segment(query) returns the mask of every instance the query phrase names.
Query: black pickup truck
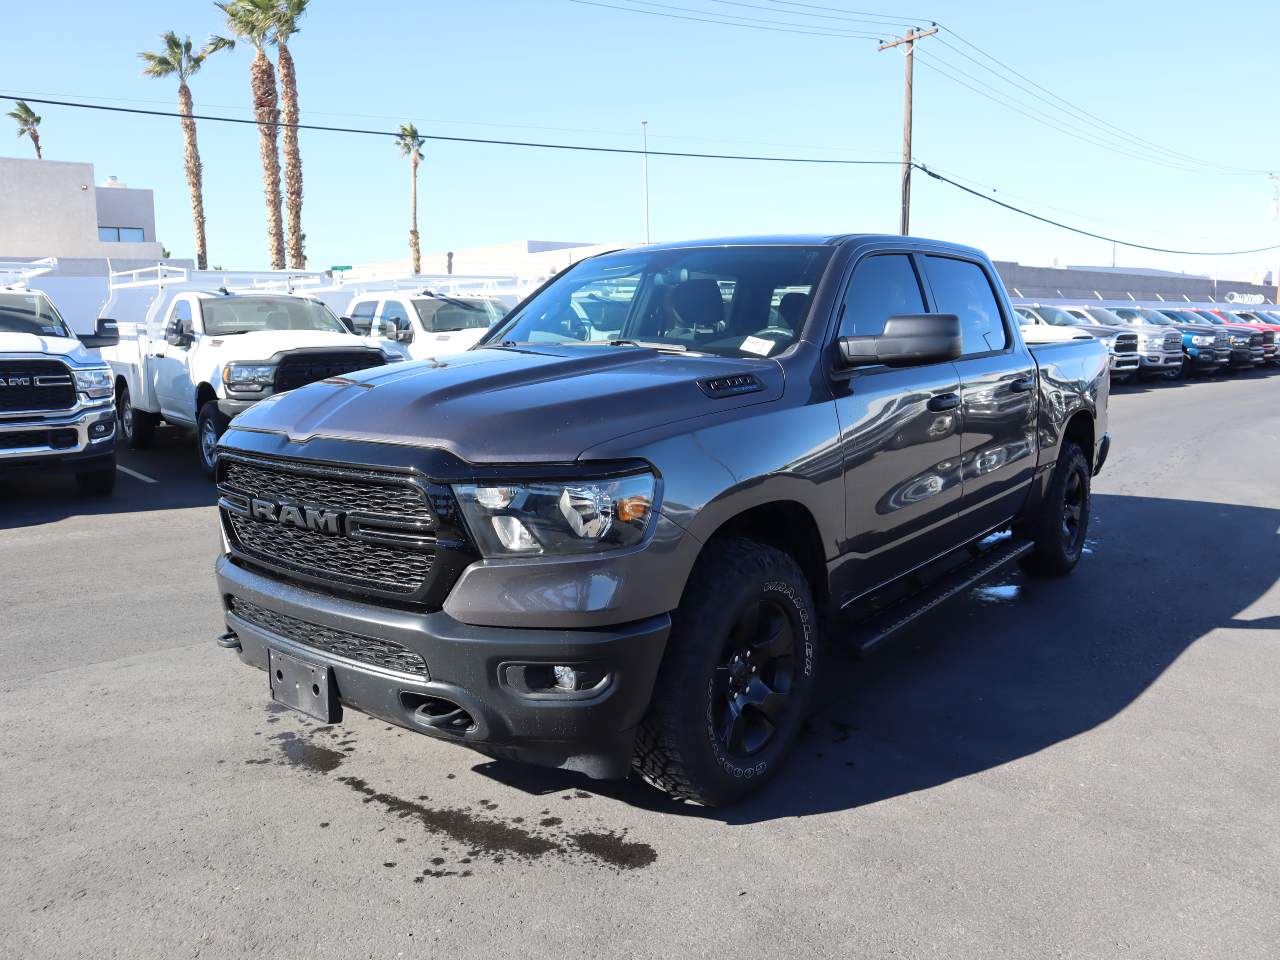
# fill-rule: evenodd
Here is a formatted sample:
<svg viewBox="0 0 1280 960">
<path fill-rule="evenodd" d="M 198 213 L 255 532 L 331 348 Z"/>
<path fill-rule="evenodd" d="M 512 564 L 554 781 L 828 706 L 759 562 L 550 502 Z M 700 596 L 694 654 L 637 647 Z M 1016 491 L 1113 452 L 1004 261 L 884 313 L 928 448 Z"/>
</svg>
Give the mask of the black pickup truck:
<svg viewBox="0 0 1280 960">
<path fill-rule="evenodd" d="M 1012 560 L 1041 575 L 1066 575 L 1081 557 L 1090 511 L 1090 482 L 1107 457 L 1108 350 L 1094 339 L 1027 347 L 992 263 L 975 249 L 915 238 L 848 235 L 723 239 L 631 249 L 587 259 L 550 280 L 463 354 L 332 378 L 264 401 L 235 420 L 221 442 L 216 471 L 225 550 L 215 566 L 228 631 L 218 641 L 269 674 L 274 699 L 332 723 L 346 707 L 495 756 L 575 769 L 600 778 L 637 773 L 675 796 L 710 805 L 731 803 L 757 788 L 780 767 L 809 709 L 827 641 L 847 641 L 867 650 L 939 603 Z"/>
</svg>

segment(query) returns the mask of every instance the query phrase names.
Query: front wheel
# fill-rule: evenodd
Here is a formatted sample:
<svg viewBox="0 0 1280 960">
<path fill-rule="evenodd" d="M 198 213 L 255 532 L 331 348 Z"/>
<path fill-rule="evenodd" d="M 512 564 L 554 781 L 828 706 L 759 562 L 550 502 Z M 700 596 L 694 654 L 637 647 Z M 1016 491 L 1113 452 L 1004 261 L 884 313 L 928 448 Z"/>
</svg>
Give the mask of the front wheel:
<svg viewBox="0 0 1280 960">
<path fill-rule="evenodd" d="M 815 608 L 809 584 L 793 557 L 777 549 L 746 539 L 728 538 L 709 543 L 697 563 L 676 612 L 651 703 L 637 733 L 634 767 L 645 780 L 673 796 L 713 807 L 733 803 L 758 790 L 783 764 L 806 718 L 816 685 L 819 643 Z"/>
<path fill-rule="evenodd" d="M 230 421 L 218 408 L 216 401 L 208 401 L 200 409 L 197 422 L 197 446 L 202 469 L 211 479 L 215 473 L 217 461 L 217 443 Z"/>
<path fill-rule="evenodd" d="M 1091 471 L 1085 454 L 1077 444 L 1064 441 L 1048 490 L 1027 530 L 1034 543 L 1034 548 L 1022 564 L 1028 572 L 1038 576 L 1061 577 L 1069 573 L 1078 562 L 1083 552 L 1091 508 Z"/>
</svg>

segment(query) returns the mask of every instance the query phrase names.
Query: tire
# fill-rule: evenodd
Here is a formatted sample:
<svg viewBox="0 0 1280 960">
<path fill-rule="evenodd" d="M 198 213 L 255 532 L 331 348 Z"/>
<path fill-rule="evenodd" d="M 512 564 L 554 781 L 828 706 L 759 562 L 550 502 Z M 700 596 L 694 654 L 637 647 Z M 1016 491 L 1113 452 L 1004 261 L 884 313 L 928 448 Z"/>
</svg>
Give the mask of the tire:
<svg viewBox="0 0 1280 960">
<path fill-rule="evenodd" d="M 116 401 L 117 423 L 121 438 L 129 449 L 146 450 L 152 443 L 155 428 L 159 418 L 154 414 L 132 408 L 130 395 L 127 385 L 122 383 L 117 394 Z"/>
<path fill-rule="evenodd" d="M 114 463 L 109 467 L 101 468 L 76 473 L 75 477 L 80 494 L 87 496 L 105 496 L 111 494 L 115 485 L 117 472 Z"/>
<path fill-rule="evenodd" d="M 644 780 L 674 797 L 709 806 L 731 805 L 761 788 L 782 765 L 804 723 L 813 697 L 819 662 L 818 622 L 809 584 L 795 560 L 783 551 L 746 539 L 730 538 L 709 542 L 695 566 L 676 612 L 650 706 L 638 729 L 633 766 Z"/>
<path fill-rule="evenodd" d="M 200 409 L 197 421 L 197 451 L 202 469 L 211 478 L 215 475 L 217 461 L 216 450 L 217 441 L 225 431 L 230 421 L 218 408 L 216 401 L 208 401 Z"/>
<path fill-rule="evenodd" d="M 1027 572 L 1041 577 L 1061 577 L 1071 572 L 1083 554 L 1091 506 L 1091 473 L 1088 461 L 1078 444 L 1066 442 L 1061 449 L 1055 470 L 1046 494 L 1039 506 L 1037 515 L 1025 530 L 1035 544 L 1033 551 L 1025 558 L 1022 565 Z"/>
</svg>

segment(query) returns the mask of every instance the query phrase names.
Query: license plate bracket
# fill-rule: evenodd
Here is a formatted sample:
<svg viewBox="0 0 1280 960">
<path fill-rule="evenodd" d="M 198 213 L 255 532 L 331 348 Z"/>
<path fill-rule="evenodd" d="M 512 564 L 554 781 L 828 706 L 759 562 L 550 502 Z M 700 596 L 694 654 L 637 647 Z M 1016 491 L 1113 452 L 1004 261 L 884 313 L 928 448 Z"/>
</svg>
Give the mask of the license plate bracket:
<svg viewBox="0 0 1280 960">
<path fill-rule="evenodd" d="M 311 663 L 301 658 L 269 648 L 269 682 L 273 700 L 325 723 L 334 723 L 341 720 L 342 710 L 331 669 L 327 666 Z"/>
</svg>

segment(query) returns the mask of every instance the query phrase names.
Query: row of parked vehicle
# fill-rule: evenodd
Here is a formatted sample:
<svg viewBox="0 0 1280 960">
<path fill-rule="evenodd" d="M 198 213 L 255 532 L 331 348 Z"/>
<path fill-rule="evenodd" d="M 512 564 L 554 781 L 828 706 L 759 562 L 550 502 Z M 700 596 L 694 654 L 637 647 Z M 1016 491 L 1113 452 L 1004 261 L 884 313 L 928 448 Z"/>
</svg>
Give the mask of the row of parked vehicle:
<svg viewBox="0 0 1280 960">
<path fill-rule="evenodd" d="M 1016 299 L 1013 305 L 1027 342 L 1050 342 L 1088 335 L 1105 341 L 1111 356 L 1111 379 L 1114 384 L 1138 377 L 1188 377 L 1193 375 L 1252 368 L 1280 362 L 1280 309 L 1249 305 L 1181 303 L 1142 304 L 1131 301 L 1093 301 L 1085 303 L 1066 300 L 1039 301 Z"/>
</svg>

